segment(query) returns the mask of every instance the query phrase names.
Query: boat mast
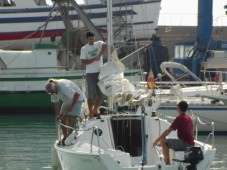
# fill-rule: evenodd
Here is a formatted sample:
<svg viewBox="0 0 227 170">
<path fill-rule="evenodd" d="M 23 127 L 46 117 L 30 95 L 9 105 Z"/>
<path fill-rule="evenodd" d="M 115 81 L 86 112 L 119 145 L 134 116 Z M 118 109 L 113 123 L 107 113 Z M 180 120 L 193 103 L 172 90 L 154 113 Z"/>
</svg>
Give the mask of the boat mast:
<svg viewBox="0 0 227 170">
<path fill-rule="evenodd" d="M 107 0 L 107 24 L 108 36 L 108 40 L 107 38 L 108 42 L 108 61 L 110 58 L 113 47 L 113 33 L 112 18 L 113 17 L 112 10 L 112 0 Z"/>
<path fill-rule="evenodd" d="M 109 39 L 107 39 L 108 43 L 107 41 L 108 45 L 108 62 L 110 59 L 112 50 L 114 49 L 113 44 L 113 34 L 112 19 L 113 14 L 112 13 L 112 0 L 107 0 L 107 28 L 108 34 L 107 38 Z M 113 101 L 113 97 L 108 97 L 108 101 L 109 109 L 111 112 L 114 110 Z"/>
</svg>

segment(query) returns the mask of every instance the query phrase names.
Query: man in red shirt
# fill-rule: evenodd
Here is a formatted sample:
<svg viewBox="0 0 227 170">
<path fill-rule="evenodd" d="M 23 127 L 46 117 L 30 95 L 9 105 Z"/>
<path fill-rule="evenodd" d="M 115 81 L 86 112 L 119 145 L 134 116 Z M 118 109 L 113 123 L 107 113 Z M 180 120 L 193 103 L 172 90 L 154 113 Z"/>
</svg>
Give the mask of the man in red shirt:
<svg viewBox="0 0 227 170">
<path fill-rule="evenodd" d="M 166 130 L 154 141 L 153 146 L 157 145 L 159 143 L 162 147 L 162 149 L 166 164 L 170 164 L 169 151 L 169 149 L 172 149 L 178 151 L 185 151 L 186 149 L 186 147 L 194 146 L 195 145 L 194 140 L 194 136 L 193 123 L 191 117 L 190 117 L 186 114 L 187 108 L 188 110 L 188 105 L 186 101 L 180 101 L 177 106 L 177 110 L 179 114 L 175 119 L 168 129 Z M 166 138 L 173 130 L 177 130 L 177 133 L 178 139 L 176 138 Z"/>
</svg>

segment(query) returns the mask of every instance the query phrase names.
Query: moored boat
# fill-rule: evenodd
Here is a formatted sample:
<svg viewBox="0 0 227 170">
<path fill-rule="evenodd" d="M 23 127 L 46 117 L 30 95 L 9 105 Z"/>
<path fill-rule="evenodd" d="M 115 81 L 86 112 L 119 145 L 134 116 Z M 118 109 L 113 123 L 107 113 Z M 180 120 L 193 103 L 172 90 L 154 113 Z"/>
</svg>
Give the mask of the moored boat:
<svg viewBox="0 0 227 170">
<path fill-rule="evenodd" d="M 53 8 L 53 2 L 44 0 L 33 0 L 29 1 L 25 0 L 15 0 L 11 1 L 4 1 L 0 2 L 0 22 L 1 26 L 0 33 L 0 49 L 18 49 L 31 50 L 34 43 L 53 43 L 58 44 L 62 36 L 65 32 L 65 26 L 63 22 L 60 10 L 55 5 Z M 115 22 L 114 23 L 114 28 L 116 41 L 133 40 L 149 40 L 157 27 L 160 7 L 161 0 L 120 0 L 115 0 L 114 3 L 113 13 Z M 106 0 L 75 0 L 86 15 L 103 35 L 104 37 L 107 33 L 106 20 L 107 16 L 106 11 Z M 69 17 L 73 24 L 73 27 L 79 29 L 87 26 L 82 21 L 79 15 L 72 4 L 69 5 L 65 0 L 64 7 L 66 5 Z M 83 42 L 83 36 L 77 38 Z"/>
<path fill-rule="evenodd" d="M 159 98 L 160 106 L 157 111 L 163 114 L 174 117 L 177 116 L 176 111 L 176 105 L 179 101 L 184 100 L 188 102 L 189 106 L 189 114 L 195 117 L 195 125 L 199 124 L 197 121 L 196 117 L 200 118 L 202 122 L 210 124 L 211 122 L 215 122 L 215 129 L 216 133 L 222 134 L 226 134 L 227 124 L 227 114 L 226 116 L 227 106 L 226 104 L 227 98 L 226 94 L 227 84 L 219 78 L 219 82 L 202 81 L 187 68 L 183 65 L 179 63 L 173 62 L 163 62 L 160 66 L 162 70 L 164 75 L 168 76 L 171 81 L 165 83 L 171 87 L 168 89 L 156 89 L 156 93 Z M 182 75 L 176 78 L 175 74 L 170 72 L 170 69 L 177 69 L 181 70 Z M 209 131 L 210 127 L 204 126 L 199 126 L 199 131 Z M 179 81 L 186 77 L 189 81 Z M 209 71 L 207 69 L 207 73 L 203 75 L 208 75 Z M 208 77 L 203 79 L 208 80 Z M 218 74 L 222 72 L 217 71 Z"/>
<path fill-rule="evenodd" d="M 66 68 L 65 66 L 59 65 L 59 61 L 57 59 L 57 54 L 59 46 L 55 45 L 45 44 L 35 44 L 33 50 L 21 51 L 0 50 L 0 83 L 1 81 L 0 90 L 0 96 L 1 94 L 0 103 L 1 113 L 6 113 L 13 112 L 17 111 L 17 113 L 33 113 L 31 112 L 42 113 L 46 112 L 53 113 L 53 108 L 50 101 L 49 95 L 45 92 L 44 87 L 45 82 L 50 78 L 62 78 L 69 79 L 75 82 L 82 88 L 84 88 L 84 73 L 82 69 L 78 69 L 78 70 Z M 138 74 L 139 70 L 133 69 L 135 70 L 129 70 L 125 72 L 125 76 L 130 78 L 135 81 L 137 81 L 141 78 Z"/>
</svg>

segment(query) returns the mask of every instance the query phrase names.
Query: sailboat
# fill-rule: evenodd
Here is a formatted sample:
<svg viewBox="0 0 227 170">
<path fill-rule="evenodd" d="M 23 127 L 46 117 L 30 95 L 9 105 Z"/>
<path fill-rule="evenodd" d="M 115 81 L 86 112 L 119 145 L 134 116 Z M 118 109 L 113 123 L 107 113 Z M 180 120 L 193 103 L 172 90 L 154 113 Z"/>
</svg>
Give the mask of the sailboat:
<svg viewBox="0 0 227 170">
<path fill-rule="evenodd" d="M 214 158 L 216 150 L 214 145 L 195 140 L 196 150 L 201 148 L 200 153 L 203 153 L 204 157 L 189 155 L 195 151 L 181 152 L 171 151 L 171 165 L 165 164 L 161 148 L 157 147 L 152 147 L 152 143 L 164 130 L 170 126 L 170 123 L 163 119 L 153 116 L 157 109 L 159 104 L 152 95 L 152 91 L 144 91 L 135 87 L 121 75 L 124 71 L 124 67 L 117 57 L 115 50 L 110 55 L 108 61 L 101 70 L 99 77 L 99 84 L 104 94 L 108 96 L 109 100 L 109 107 L 101 113 L 101 119 L 96 118 L 89 120 L 84 119 L 81 123 L 65 141 L 65 146 L 58 144 L 58 140 L 61 140 L 61 134 L 54 145 L 52 152 L 52 168 L 56 169 L 60 167 L 63 170 L 71 170 L 76 169 L 85 170 L 89 169 L 110 170 L 122 170 L 127 169 L 136 170 L 140 169 L 153 170 L 161 169 L 162 170 L 185 170 L 192 167 L 199 170 L 208 170 Z M 108 6 L 109 42 L 112 48 L 111 21 L 112 17 L 111 13 L 112 1 L 108 0 Z M 135 110 L 123 110 L 119 111 L 118 107 L 120 103 L 128 104 L 128 106 L 138 108 Z M 214 138 L 213 133 L 207 137 L 212 141 Z M 171 133 L 170 137 L 176 137 L 176 133 Z M 61 122 L 59 125 L 64 126 Z"/>
<path fill-rule="evenodd" d="M 172 62 L 164 62 L 159 66 L 163 72 L 163 76 L 167 76 L 171 81 L 167 82 L 163 82 L 171 87 L 167 89 L 158 88 L 157 84 L 156 94 L 159 99 L 160 105 L 158 112 L 165 115 L 175 117 L 177 116 L 176 112 L 176 105 L 179 101 L 184 100 L 188 102 L 189 106 L 190 113 L 195 119 L 195 125 L 199 124 L 199 132 L 209 132 L 210 128 L 209 126 L 200 125 L 195 117 L 199 117 L 202 122 L 209 124 L 214 121 L 215 125 L 215 132 L 221 134 L 226 133 L 227 125 L 227 116 L 226 114 L 227 108 L 226 102 L 227 100 L 226 92 L 227 88 L 227 83 L 222 81 L 221 77 L 219 81 L 214 82 L 208 81 L 203 81 L 194 74 L 186 67 L 180 63 Z M 175 72 L 181 72 L 181 75 L 176 77 L 176 74 L 172 73 Z M 204 75 L 209 75 L 209 70 L 205 70 Z M 182 81 L 183 77 L 184 79 L 195 80 L 193 81 Z M 169 70 L 175 70 L 172 72 Z M 219 70 L 217 73 L 221 73 Z M 205 79 L 208 80 L 207 76 Z"/>
</svg>

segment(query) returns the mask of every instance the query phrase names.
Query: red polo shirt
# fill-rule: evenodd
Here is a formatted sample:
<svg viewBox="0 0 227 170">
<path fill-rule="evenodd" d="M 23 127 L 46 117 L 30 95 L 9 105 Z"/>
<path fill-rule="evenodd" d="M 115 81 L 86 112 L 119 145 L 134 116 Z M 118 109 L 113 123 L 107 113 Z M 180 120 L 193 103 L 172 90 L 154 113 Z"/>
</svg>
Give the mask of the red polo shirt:
<svg viewBox="0 0 227 170">
<path fill-rule="evenodd" d="M 183 113 L 181 114 L 177 117 L 176 118 L 173 122 L 170 127 L 175 131 L 176 130 L 177 130 L 177 134 L 178 138 L 186 141 L 191 145 L 193 146 L 195 145 L 194 140 L 194 136 L 193 123 L 191 117 L 190 118 L 187 114 Z"/>
</svg>

